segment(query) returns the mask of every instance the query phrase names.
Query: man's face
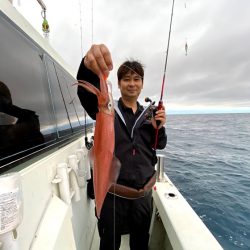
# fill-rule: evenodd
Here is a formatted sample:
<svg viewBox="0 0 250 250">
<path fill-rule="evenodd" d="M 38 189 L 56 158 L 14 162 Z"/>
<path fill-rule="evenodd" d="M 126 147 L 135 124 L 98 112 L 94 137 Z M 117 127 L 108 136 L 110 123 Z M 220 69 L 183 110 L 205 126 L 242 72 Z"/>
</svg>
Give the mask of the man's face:
<svg viewBox="0 0 250 250">
<path fill-rule="evenodd" d="M 123 77 L 121 79 L 118 83 L 121 93 L 122 97 L 127 98 L 135 98 L 137 99 L 143 87 L 143 83 L 142 76 L 141 78 L 138 74 L 129 72 Z"/>
</svg>

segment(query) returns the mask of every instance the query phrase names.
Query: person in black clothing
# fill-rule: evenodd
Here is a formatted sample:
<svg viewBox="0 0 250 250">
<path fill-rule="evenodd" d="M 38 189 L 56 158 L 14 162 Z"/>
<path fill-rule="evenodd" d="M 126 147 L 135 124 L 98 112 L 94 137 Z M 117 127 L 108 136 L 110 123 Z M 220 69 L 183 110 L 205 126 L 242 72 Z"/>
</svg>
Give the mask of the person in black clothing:
<svg viewBox="0 0 250 250">
<path fill-rule="evenodd" d="M 12 99 L 10 91 L 6 84 L 0 81 L 0 166 L 4 165 L 8 161 L 3 159 L 7 157 L 12 157 L 12 160 L 15 160 L 16 158 L 20 158 L 25 155 L 25 150 L 29 150 L 29 153 L 31 153 L 33 148 L 44 143 L 44 138 L 40 130 L 40 125 L 39 121 L 38 116 L 34 111 L 29 110 L 18 107 L 12 103 Z"/>
<path fill-rule="evenodd" d="M 117 191 L 110 190 L 105 199 L 98 222 L 98 226 L 100 238 L 100 250 L 107 250 L 119 249 L 121 241 L 121 234 L 127 231 L 130 235 L 130 248 L 133 250 L 148 250 L 149 231 L 152 209 L 152 194 L 151 189 L 155 180 L 154 177 L 155 172 L 154 167 L 156 163 L 156 153 L 153 147 L 155 140 L 156 121 L 160 121 L 159 128 L 157 149 L 163 149 L 166 145 L 167 139 L 164 126 L 166 119 L 164 107 L 156 112 L 155 116 L 148 118 L 149 108 L 144 108 L 137 100 L 143 87 L 143 82 L 144 72 L 143 67 L 138 61 L 125 61 L 119 68 L 117 73 L 118 79 L 118 86 L 121 93 L 121 97 L 118 102 L 115 102 L 115 156 L 121 161 L 121 168 L 117 183 Z M 112 62 L 111 55 L 108 49 L 104 44 L 92 46 L 83 59 L 78 70 L 77 79 L 87 81 L 99 88 L 99 79 L 98 75 L 102 74 L 108 76 L 113 67 Z M 84 108 L 93 119 L 98 111 L 96 96 L 89 92 L 79 86 L 78 89 L 78 96 Z M 118 185 L 125 192 L 119 193 Z"/>
</svg>

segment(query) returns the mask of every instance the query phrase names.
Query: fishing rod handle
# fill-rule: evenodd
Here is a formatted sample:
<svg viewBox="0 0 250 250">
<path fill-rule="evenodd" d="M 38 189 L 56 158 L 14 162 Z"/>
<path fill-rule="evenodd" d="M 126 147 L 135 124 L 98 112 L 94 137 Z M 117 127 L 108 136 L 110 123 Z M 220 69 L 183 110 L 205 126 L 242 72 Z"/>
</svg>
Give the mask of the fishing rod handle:
<svg viewBox="0 0 250 250">
<path fill-rule="evenodd" d="M 158 104 L 157 109 L 155 111 L 163 109 L 163 102 L 161 99 Z M 157 127 L 159 127 L 159 126 L 161 122 L 162 121 L 156 120 Z"/>
</svg>

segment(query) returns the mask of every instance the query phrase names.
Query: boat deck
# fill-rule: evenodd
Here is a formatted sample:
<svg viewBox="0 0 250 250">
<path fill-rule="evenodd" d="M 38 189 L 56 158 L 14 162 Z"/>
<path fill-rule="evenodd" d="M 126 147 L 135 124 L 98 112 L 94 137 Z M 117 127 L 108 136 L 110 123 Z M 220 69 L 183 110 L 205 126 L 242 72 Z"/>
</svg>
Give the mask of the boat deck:
<svg viewBox="0 0 250 250">
<path fill-rule="evenodd" d="M 98 250 L 99 248 L 99 236 L 97 226 L 95 229 L 94 237 L 92 242 L 91 249 L 89 250 Z M 129 244 L 129 235 L 127 234 L 125 235 L 122 236 L 122 237 L 120 250 L 128 250 L 130 249 Z"/>
<path fill-rule="evenodd" d="M 128 235 L 123 235 L 122 238 L 121 245 L 120 249 L 123 250 L 129 250 L 130 249 L 129 246 L 129 235 L 127 234 Z"/>
</svg>

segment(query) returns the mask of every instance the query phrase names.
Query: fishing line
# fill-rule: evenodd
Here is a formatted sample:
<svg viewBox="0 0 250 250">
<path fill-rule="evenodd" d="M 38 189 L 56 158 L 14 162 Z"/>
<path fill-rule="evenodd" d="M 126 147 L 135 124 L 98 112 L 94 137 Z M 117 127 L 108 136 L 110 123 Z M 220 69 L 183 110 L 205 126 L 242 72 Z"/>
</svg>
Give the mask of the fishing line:
<svg viewBox="0 0 250 250">
<path fill-rule="evenodd" d="M 95 0 L 91 0 L 91 45 L 93 45 L 93 38 L 94 40 L 93 36 L 94 38 L 93 32 L 94 34 L 94 3 L 93 1 Z M 94 121 L 92 125 L 92 130 L 94 130 L 95 125 Z M 93 146 L 93 139 L 92 142 L 91 142 Z M 91 137 L 93 138 L 93 136 Z"/>
<path fill-rule="evenodd" d="M 66 101 L 63 94 L 61 83 L 59 79 L 59 77 L 57 69 L 55 65 L 55 63 L 53 63 L 53 66 L 55 71 L 56 77 L 59 87 L 61 95 L 63 99 L 64 108 L 65 108 L 67 116 L 67 120 L 68 119 L 71 131 L 73 134 L 73 128 L 71 123 L 70 120 L 69 112 L 66 104 Z"/>
<path fill-rule="evenodd" d="M 82 59 L 84 55 L 83 54 L 83 34 L 82 17 L 82 7 L 81 0 L 79 0 L 79 15 L 80 31 L 80 41 L 81 53 Z M 93 145 L 93 141 L 88 142 L 87 131 L 87 113 L 85 109 L 84 110 L 84 131 L 85 147 L 89 150 L 91 149 Z"/>
<path fill-rule="evenodd" d="M 93 0 L 91 2 L 91 13 L 92 17 L 91 24 L 91 42 L 93 45 L 93 35 L 94 27 L 93 29 L 94 25 L 94 4 Z"/>
<path fill-rule="evenodd" d="M 78 121 L 79 125 L 81 125 L 79 117 L 77 113 L 76 108 L 74 103 L 75 97 L 72 97 L 72 96 L 69 89 L 67 82 L 67 80 L 63 74 L 63 76 L 64 82 L 66 86 L 70 99 L 70 102 L 68 104 L 72 105 Z"/>
<path fill-rule="evenodd" d="M 185 49 L 185 54 L 187 57 L 188 53 L 187 55 L 188 47 L 187 40 L 186 38 Z"/>
<path fill-rule="evenodd" d="M 188 44 L 187 40 L 188 40 L 186 35 L 185 42 L 185 47 L 184 45 L 185 52 L 185 56 L 189 55 L 188 54 Z M 187 13 L 187 5 L 185 0 L 185 6 L 184 4 L 185 8 L 185 13 Z"/>
<path fill-rule="evenodd" d="M 167 47 L 166 55 L 165 59 L 165 63 L 163 77 L 161 89 L 161 94 L 157 109 L 157 110 L 161 110 L 163 107 L 163 100 L 162 102 L 163 97 L 165 82 L 166 73 L 168 58 L 169 49 L 171 33 L 172 23 L 173 16 L 174 4 L 175 0 L 173 0 L 172 5 L 171 15 L 170 22 L 169 31 Z M 157 126 L 156 131 L 155 140 L 154 149 L 155 151 L 157 146 L 158 140 L 158 133 L 159 129 L 160 121 L 156 121 Z"/>
<path fill-rule="evenodd" d="M 114 243 L 114 250 L 115 250 L 115 243 L 116 239 L 115 234 L 116 227 L 115 224 L 116 226 L 115 220 L 116 222 L 116 214 L 115 210 L 116 206 L 116 194 L 115 196 L 116 190 L 115 191 L 116 188 L 114 184 L 114 196 L 113 194 L 114 200 L 114 207 L 113 212 L 114 210 L 113 214 L 114 222 L 113 226 L 114 234 L 113 233 L 114 239 L 113 238 L 114 242 L 113 245 Z"/>
<path fill-rule="evenodd" d="M 83 59 L 83 39 L 82 32 L 83 34 L 82 29 L 83 31 L 82 24 L 82 11 L 81 0 L 79 0 L 79 10 L 80 18 L 79 16 L 80 20 L 80 41 L 81 45 L 80 43 L 81 47 L 81 53 Z"/>
<path fill-rule="evenodd" d="M 171 33 L 172 23 L 173 16 L 174 4 L 175 0 L 173 0 L 172 6 L 171 17 L 170 22 L 169 33 L 167 47 L 165 62 L 164 71 L 162 85 L 161 93 L 160 102 L 162 102 L 163 95 L 165 82 L 166 71 L 167 67 L 168 57 L 169 50 L 170 40 Z"/>
</svg>

